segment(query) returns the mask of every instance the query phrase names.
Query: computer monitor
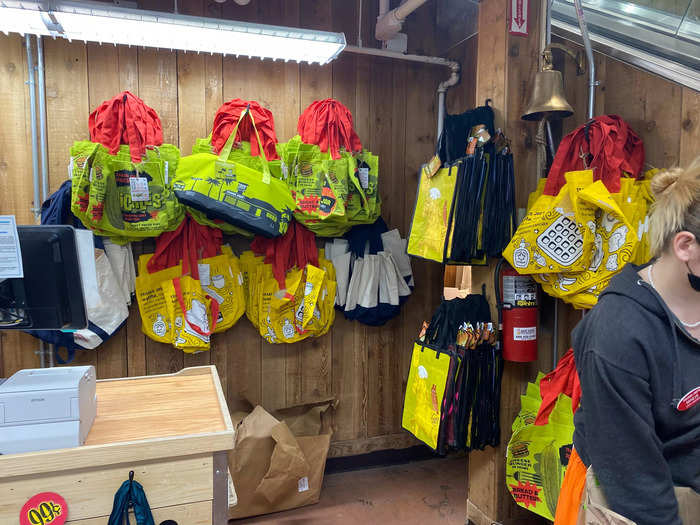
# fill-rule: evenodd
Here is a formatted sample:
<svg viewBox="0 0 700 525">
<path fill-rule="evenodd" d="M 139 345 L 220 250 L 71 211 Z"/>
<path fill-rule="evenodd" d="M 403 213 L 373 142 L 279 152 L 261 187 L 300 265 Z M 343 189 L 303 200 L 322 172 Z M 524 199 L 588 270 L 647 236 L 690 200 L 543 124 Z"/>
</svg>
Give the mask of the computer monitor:
<svg viewBox="0 0 700 525">
<path fill-rule="evenodd" d="M 11 278 L 0 281 L 0 329 L 41 330 L 74 330 L 86 328 L 88 323 L 82 284 L 75 231 L 72 226 L 56 225 L 43 225 L 39 226 L 17 226 L 25 278 Z"/>
</svg>

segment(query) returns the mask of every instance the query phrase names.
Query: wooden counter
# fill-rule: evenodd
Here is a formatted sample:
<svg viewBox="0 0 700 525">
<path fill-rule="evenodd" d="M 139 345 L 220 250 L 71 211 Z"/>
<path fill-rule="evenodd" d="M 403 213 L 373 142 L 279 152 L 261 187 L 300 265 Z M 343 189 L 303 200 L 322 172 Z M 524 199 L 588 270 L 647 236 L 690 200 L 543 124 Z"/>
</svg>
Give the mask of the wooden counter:
<svg viewBox="0 0 700 525">
<path fill-rule="evenodd" d="M 20 509 L 32 495 L 46 491 L 57 492 L 66 499 L 69 511 L 67 524 L 75 525 L 105 525 L 112 508 L 114 495 L 132 469 L 135 473 L 134 479 L 143 485 L 157 525 L 168 518 L 182 525 L 222 525 L 227 523 L 227 451 L 233 448 L 234 432 L 215 366 L 205 366 L 185 369 L 175 374 L 97 381 L 97 416 L 83 447 L 0 456 L 0 524 L 18 523 Z"/>
</svg>

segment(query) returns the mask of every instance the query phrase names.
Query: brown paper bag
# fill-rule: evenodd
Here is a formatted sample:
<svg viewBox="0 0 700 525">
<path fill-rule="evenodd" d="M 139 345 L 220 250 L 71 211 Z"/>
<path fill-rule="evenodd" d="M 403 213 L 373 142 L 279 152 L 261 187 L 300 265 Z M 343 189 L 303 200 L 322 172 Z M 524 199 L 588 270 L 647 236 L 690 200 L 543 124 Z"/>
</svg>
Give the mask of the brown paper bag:
<svg viewBox="0 0 700 525">
<path fill-rule="evenodd" d="M 337 407 L 338 402 L 333 398 L 328 399 L 311 404 L 306 404 L 277 410 L 273 412 L 273 416 L 279 420 L 286 423 L 293 435 L 297 437 L 306 436 L 314 436 L 332 433 L 328 411 Z"/>
<path fill-rule="evenodd" d="M 285 423 L 277 420 L 258 405 L 237 427 L 235 446 L 228 454 L 229 468 L 237 496 L 237 504 L 229 509 L 229 518 L 240 518 L 290 509 L 315 503 L 319 500 L 327 454 L 330 444 L 330 434 L 295 438 Z"/>
<path fill-rule="evenodd" d="M 607 501 L 591 466 L 587 469 L 586 481 L 578 517 L 577 525 L 636 525 L 634 522 L 614 512 L 607 507 Z M 688 487 L 676 487 L 675 492 L 679 507 L 679 514 L 684 525 L 700 525 L 700 494 Z"/>
</svg>

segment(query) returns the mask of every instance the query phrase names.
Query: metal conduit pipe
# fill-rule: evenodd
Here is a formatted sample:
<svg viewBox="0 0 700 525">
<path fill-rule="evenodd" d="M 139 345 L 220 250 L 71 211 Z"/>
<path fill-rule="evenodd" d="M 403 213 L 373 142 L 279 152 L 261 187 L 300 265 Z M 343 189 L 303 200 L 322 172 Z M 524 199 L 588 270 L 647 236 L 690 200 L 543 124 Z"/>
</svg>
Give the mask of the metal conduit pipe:
<svg viewBox="0 0 700 525">
<path fill-rule="evenodd" d="M 553 0 L 545 0 L 546 5 L 545 28 L 545 49 L 551 42 L 551 9 Z M 554 158 L 556 153 L 550 121 L 547 119 L 545 123 L 546 129 L 547 144 L 552 158 Z"/>
<path fill-rule="evenodd" d="M 595 78 L 595 65 L 592 47 L 582 6 L 581 0 L 574 0 L 574 4 L 580 30 L 588 63 L 589 79 L 589 90 L 588 97 L 587 120 L 592 119 L 594 115 L 595 95 L 595 90 L 598 83 Z"/>
<path fill-rule="evenodd" d="M 37 53 L 37 92 L 39 112 L 39 127 L 41 162 L 41 202 L 46 201 L 49 191 L 48 152 L 47 139 L 47 122 L 46 103 L 45 72 L 43 46 L 42 36 L 36 35 Z M 51 344 L 47 344 L 42 341 L 40 347 L 40 359 L 41 367 L 54 367 L 54 359 L 55 345 Z"/>
<path fill-rule="evenodd" d="M 45 83 L 44 64 L 43 44 L 41 36 L 37 36 L 37 79 L 39 115 L 40 150 L 41 154 L 41 201 L 42 203 L 47 199 L 49 190 L 48 157 L 47 134 L 46 97 Z"/>
<path fill-rule="evenodd" d="M 36 104 L 35 81 L 35 69 L 31 35 L 26 34 L 25 38 L 28 72 L 28 79 L 25 83 L 28 85 L 30 98 L 30 122 L 31 136 L 32 158 L 33 194 L 33 204 L 30 209 L 35 214 L 35 218 L 39 217 L 41 204 L 40 197 L 39 164 L 39 157 L 37 131 L 37 117 Z"/>
</svg>

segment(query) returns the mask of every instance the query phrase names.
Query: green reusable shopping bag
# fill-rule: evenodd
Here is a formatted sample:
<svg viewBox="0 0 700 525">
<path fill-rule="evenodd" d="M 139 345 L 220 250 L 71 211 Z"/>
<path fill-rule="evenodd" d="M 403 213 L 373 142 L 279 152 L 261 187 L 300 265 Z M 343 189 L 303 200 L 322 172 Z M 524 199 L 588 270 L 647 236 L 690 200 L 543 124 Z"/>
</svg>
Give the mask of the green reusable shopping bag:
<svg viewBox="0 0 700 525">
<path fill-rule="evenodd" d="M 522 396 L 521 412 L 514 422 L 512 435 L 506 451 L 506 485 L 517 504 L 524 507 L 541 516 L 553 521 L 556 511 L 557 501 L 572 448 L 573 430 L 574 432 L 572 402 L 571 398 L 563 394 L 559 396 L 546 425 L 534 426 L 534 420 L 542 401 L 538 388 L 531 388 L 529 383 L 527 396 Z"/>
<path fill-rule="evenodd" d="M 348 161 L 345 156 L 335 160 L 327 153 L 322 153 L 317 145 L 302 143 L 298 134 L 287 143 L 280 145 L 278 149 L 283 161 L 282 173 L 287 173 L 291 190 L 296 203 L 294 214 L 296 220 L 318 235 L 329 236 L 339 236 L 345 233 L 350 226 L 347 222 L 345 205 L 348 194 Z"/>
<path fill-rule="evenodd" d="M 239 142 L 234 142 L 227 160 L 231 162 L 243 164 L 248 167 L 259 171 L 263 171 L 263 161 L 260 156 L 253 156 L 251 152 L 251 146 L 249 141 L 241 141 Z M 192 149 L 192 154 L 203 153 L 207 153 L 216 154 L 212 146 L 211 141 L 212 136 L 210 132 L 209 137 L 196 139 Z M 286 180 L 282 172 L 282 162 L 278 159 L 266 160 L 272 176 L 278 179 Z"/>
<path fill-rule="evenodd" d="M 451 357 L 446 353 L 437 351 L 423 343 L 416 341 L 414 344 L 403 409 L 402 427 L 410 432 L 417 438 L 433 449 L 436 449 L 441 420 L 441 413 L 448 376 Z"/>
<path fill-rule="evenodd" d="M 251 168 L 240 162 L 234 162 L 229 160 L 238 126 L 246 116 L 253 120 L 249 110 L 244 111 L 218 157 L 210 153 L 198 153 L 181 159 L 177 175 L 173 183 L 173 187 L 180 202 L 205 214 L 208 219 L 215 221 L 221 221 L 253 233 L 271 237 L 279 236 L 286 232 L 295 204 L 286 182 L 272 176 L 267 161 L 263 154 L 260 158 L 262 162 L 262 171 Z M 261 143 L 256 129 L 256 139 Z M 261 144 L 260 151 L 264 151 Z"/>
<path fill-rule="evenodd" d="M 85 141 L 75 142 L 71 150 L 70 168 L 75 186 L 72 197 L 72 210 L 85 226 L 100 235 L 107 235 L 117 242 L 123 242 L 157 236 L 166 231 L 173 231 L 180 223 L 184 215 L 184 210 L 173 194 L 170 185 L 170 178 L 177 168 L 180 152 L 175 146 L 166 144 L 158 147 L 148 148 L 140 163 L 132 163 L 128 146 L 122 145 L 116 155 L 112 155 L 101 145 Z"/>
<path fill-rule="evenodd" d="M 458 164 L 439 169 L 431 178 L 423 165 L 421 169 L 415 207 L 408 239 L 407 254 L 443 263 L 446 253 L 450 253 L 451 237 L 451 225 L 454 206 L 454 199 L 457 180 Z"/>
</svg>

